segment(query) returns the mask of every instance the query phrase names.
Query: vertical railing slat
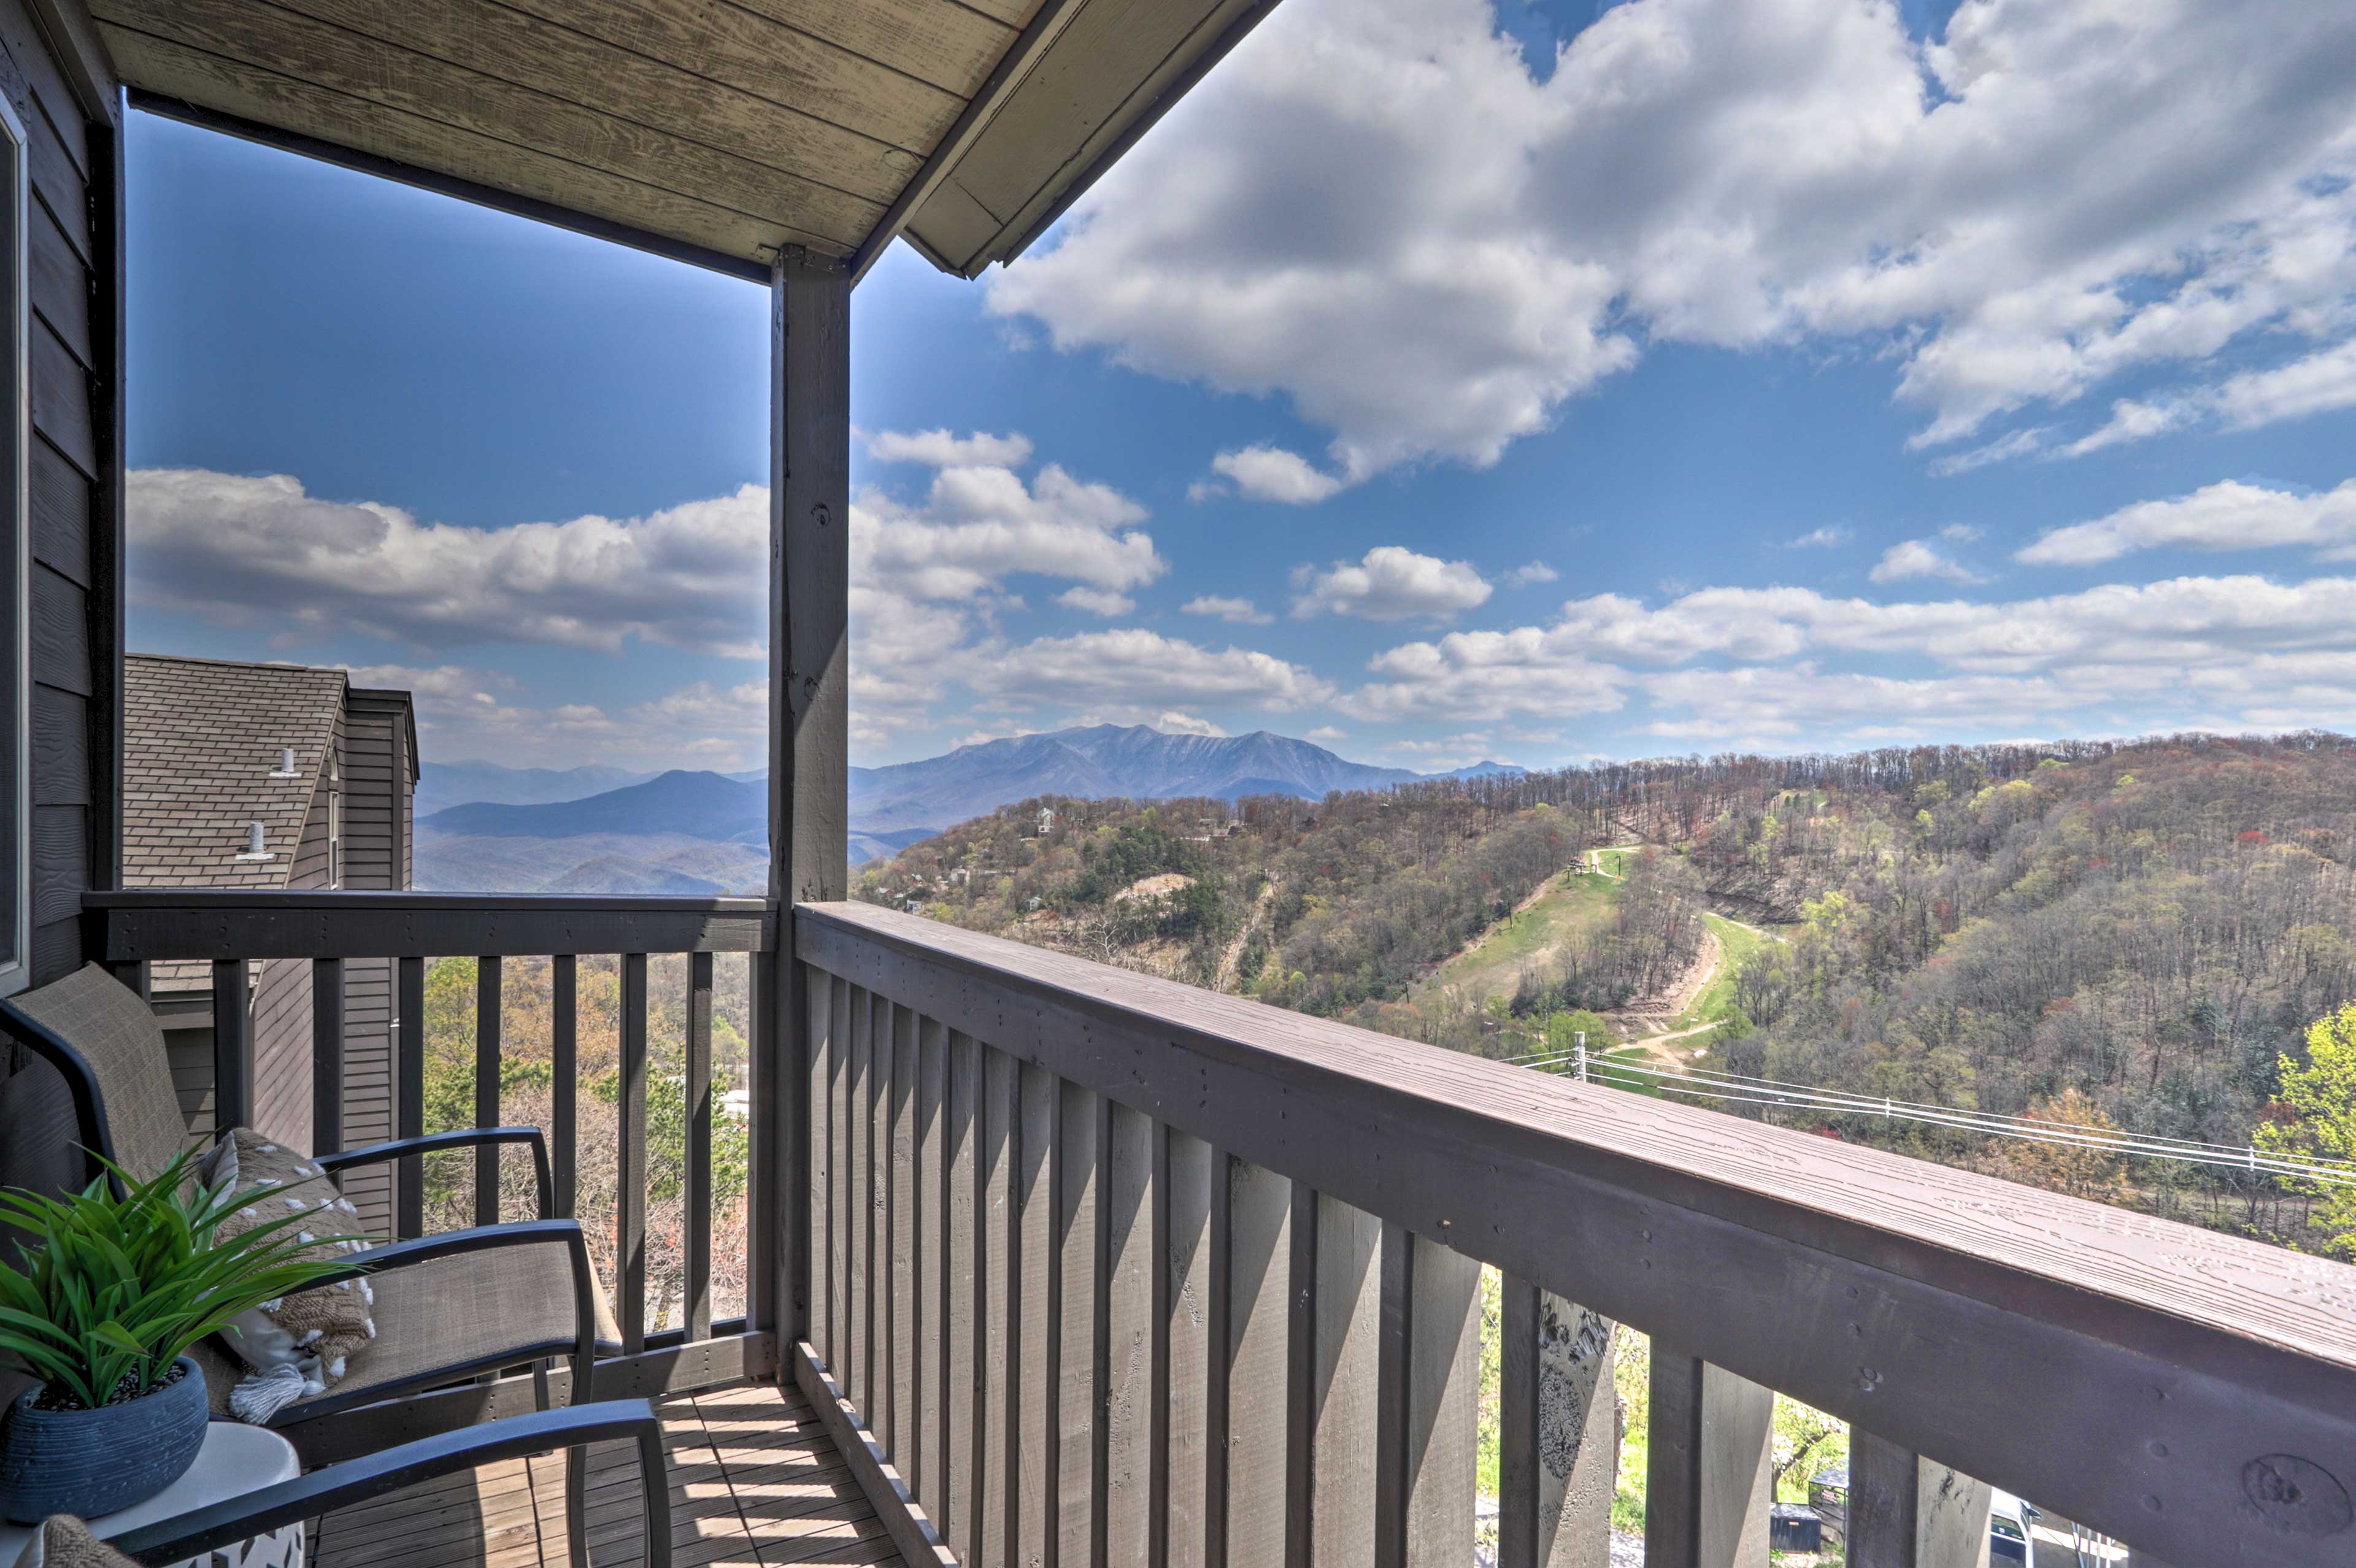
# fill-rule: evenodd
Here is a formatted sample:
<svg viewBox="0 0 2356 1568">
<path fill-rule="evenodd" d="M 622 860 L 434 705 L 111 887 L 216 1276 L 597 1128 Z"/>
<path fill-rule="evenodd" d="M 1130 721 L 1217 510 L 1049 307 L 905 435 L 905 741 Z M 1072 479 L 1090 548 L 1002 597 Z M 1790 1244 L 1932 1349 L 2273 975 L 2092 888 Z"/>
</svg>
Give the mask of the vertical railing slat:
<svg viewBox="0 0 2356 1568">
<path fill-rule="evenodd" d="M 820 970 L 809 969 L 804 981 L 808 1006 L 808 1132 L 806 1145 L 810 1156 L 809 1215 L 805 1235 L 809 1253 L 808 1274 L 813 1289 L 808 1338 L 829 1369 L 839 1376 L 840 1346 L 835 1327 L 831 1247 L 831 1187 L 836 1169 L 830 1162 L 833 1079 L 841 1061 L 834 998 L 839 982 Z"/>
<path fill-rule="evenodd" d="M 1987 1563 L 1991 1498 L 1989 1486 L 1868 1432 L 1853 1429 L 1850 1437 L 1845 1553 L 1850 1568 L 1974 1568 Z"/>
<path fill-rule="evenodd" d="M 893 1152 L 891 1116 L 894 1061 L 892 1002 L 878 994 L 871 997 L 870 1101 L 866 1110 L 870 1200 L 867 1215 L 867 1284 L 870 1296 L 871 1353 L 861 1408 L 866 1425 L 888 1454 L 893 1420 L 894 1363 L 894 1317 L 897 1295 L 892 1267 L 891 1205 Z"/>
<path fill-rule="evenodd" d="M 211 965 L 214 1018 L 215 1126 L 221 1129 L 251 1125 L 252 1118 L 252 1049 L 251 1002 L 246 960 L 216 961 Z"/>
<path fill-rule="evenodd" d="M 1105 1408 L 1107 1556 L 1111 1563 L 1146 1564 L 1154 1533 L 1151 1428 L 1160 1424 L 1153 1395 L 1157 1278 L 1167 1274 L 1153 1235 L 1154 1177 L 1159 1128 L 1151 1117 L 1119 1103 L 1112 1105 L 1106 1191 L 1108 1222 L 1110 1339 Z"/>
<path fill-rule="evenodd" d="M 948 1456 L 946 1382 L 948 1353 L 947 1256 L 948 1211 L 946 1090 L 947 1030 L 937 1020 L 920 1017 L 916 1022 L 916 1115 L 917 1230 L 915 1290 L 920 1304 L 913 1425 L 921 1466 L 909 1479 L 920 1503 L 939 1530 L 946 1520 Z"/>
<path fill-rule="evenodd" d="M 499 1125 L 501 1045 L 501 960 L 495 955 L 477 958 L 477 981 L 475 1094 L 475 1126 L 488 1127 Z M 499 1147 L 483 1144 L 476 1148 L 475 1206 L 477 1225 L 491 1225 L 499 1222 Z"/>
<path fill-rule="evenodd" d="M 847 996 L 850 1022 L 850 1054 L 840 1102 L 840 1168 L 843 1177 L 841 1206 L 844 1339 L 843 1363 L 837 1369 L 839 1387 L 864 1413 L 869 1407 L 868 1366 L 872 1349 L 867 1241 L 873 1198 L 868 1158 L 873 1123 L 868 1110 L 872 1050 L 872 995 L 862 987 L 851 987 Z"/>
<path fill-rule="evenodd" d="M 922 1470 L 922 1445 L 916 1415 L 917 1359 L 923 1319 L 923 1281 L 918 1270 L 917 1235 L 923 1223 L 916 1178 L 916 1096 L 917 1069 L 916 1015 L 908 1007 L 895 1005 L 892 1009 L 894 1062 L 889 1113 L 891 1165 L 888 1194 L 891 1239 L 887 1289 L 894 1307 L 892 1328 L 892 1386 L 887 1447 L 904 1480 L 914 1488 Z"/>
<path fill-rule="evenodd" d="M 827 1330 L 831 1341 L 826 1356 L 837 1387 L 851 1388 L 851 1215 L 854 1184 L 851 1177 L 851 1040 L 858 1025 L 858 1012 L 852 1005 L 859 987 L 838 976 L 829 988 L 834 997 L 827 1008 Z"/>
<path fill-rule="evenodd" d="M 1011 1519 L 1019 1563 L 1044 1562 L 1050 1549 L 1052 1482 L 1049 1467 L 1056 1384 L 1056 1351 L 1049 1284 L 1055 1270 L 1055 1184 L 1061 1081 L 1046 1070 L 1025 1063 L 1019 1066 L 1015 1125 L 1018 1148 L 1013 1172 L 1013 1231 L 1010 1287 L 1016 1328 L 1012 1403 L 1015 1498 Z"/>
<path fill-rule="evenodd" d="M 1381 1221 L 1370 1214 L 1321 1193 L 1315 1220 L 1315 1320 L 1310 1357 L 1315 1371 L 1306 1407 L 1314 1424 L 1308 1479 L 1311 1522 L 1310 1562 L 1317 1568 L 1363 1568 L 1376 1560 L 1376 1436 L 1382 1317 Z"/>
<path fill-rule="evenodd" d="M 1318 1557 L 1314 1522 L 1315 1464 L 1324 1381 L 1318 1359 L 1319 1332 L 1324 1308 L 1320 1276 L 1323 1196 L 1304 1182 L 1288 1182 L 1290 1237 L 1286 1301 L 1283 1563 L 1290 1565 L 1312 1564 Z"/>
<path fill-rule="evenodd" d="M 1290 1514 L 1289 1443 L 1292 1399 L 1290 1281 L 1293 1257 L 1293 1183 L 1266 1168 L 1223 1157 L 1213 1175 L 1215 1192 L 1223 1199 L 1224 1221 L 1214 1232 L 1215 1256 L 1224 1259 L 1224 1280 L 1214 1285 L 1213 1306 L 1226 1302 L 1220 1331 L 1212 1338 L 1211 1389 L 1224 1393 L 1223 1409 L 1207 1419 L 1212 1477 L 1205 1506 L 1213 1512 L 1213 1568 L 1280 1568 L 1285 1563 Z"/>
<path fill-rule="evenodd" d="M 405 1140 L 423 1135 L 424 1061 L 424 957 L 409 956 L 397 961 L 395 1095 L 395 1136 Z M 414 1239 L 423 1233 L 423 1157 L 412 1155 L 400 1161 L 396 1185 L 395 1239 Z"/>
<path fill-rule="evenodd" d="M 318 1156 L 338 1152 L 343 1148 L 345 995 L 346 962 L 340 958 L 315 958 L 311 964 L 313 1044 L 312 1054 L 312 1153 Z M 342 1184 L 340 1175 L 335 1180 L 339 1189 Z"/>
<path fill-rule="evenodd" d="M 1478 1451 L 1477 1417 L 1480 1365 L 1481 1270 L 1478 1263 L 1439 1242 L 1414 1236 L 1407 1389 L 1406 1563 L 1414 1568 L 1461 1568 L 1474 1533 Z"/>
<path fill-rule="evenodd" d="M 575 1218 L 578 1163 L 577 1043 L 577 965 L 574 955 L 561 955 L 552 957 L 552 1109 L 553 1125 L 551 1129 L 552 1210 L 557 1218 Z"/>
<path fill-rule="evenodd" d="M 1010 1364 L 1016 1328 L 1012 1312 L 1013 1169 L 1017 1151 L 1014 1124 L 1017 1064 L 1001 1050 L 984 1049 L 979 1113 L 982 1292 L 983 1426 L 977 1511 L 980 1540 L 975 1560 L 981 1568 L 1003 1568 L 1019 1561 L 1013 1554 L 1013 1369 Z"/>
<path fill-rule="evenodd" d="M 634 1355 L 644 1351 L 646 1330 L 646 1202 L 648 1059 L 648 957 L 643 953 L 624 955 L 621 959 L 619 1069 L 620 1080 L 616 1211 L 616 1306 L 625 1353 Z"/>
<path fill-rule="evenodd" d="M 1609 1319 L 1508 1275 L 1501 1282 L 1499 1568 L 1590 1568 L 1608 1563 L 1612 1509 L 1618 1465 L 1618 1413 L 1612 1370 L 1616 1329 Z"/>
<path fill-rule="evenodd" d="M 1208 1464 L 1214 1304 L 1212 1231 L 1213 1187 L 1226 1188 L 1226 1159 L 1200 1138 L 1164 1129 L 1162 1169 L 1157 1174 L 1157 1211 L 1161 1217 L 1160 1275 L 1166 1281 L 1161 1328 L 1159 1419 L 1163 1452 L 1157 1466 L 1162 1497 L 1155 1516 L 1167 1523 L 1156 1531 L 1166 1538 L 1168 1568 L 1201 1568 L 1209 1560 L 1212 1522 Z"/>
<path fill-rule="evenodd" d="M 1104 1273 L 1103 1204 L 1100 1200 L 1107 1104 L 1090 1090 L 1067 1082 L 1059 1083 L 1058 1147 L 1055 1169 L 1056 1258 L 1050 1314 L 1058 1334 L 1056 1413 L 1053 1431 L 1058 1568 L 1084 1568 L 1101 1561 L 1098 1549 L 1101 1528 L 1099 1389 L 1106 1336 L 1105 1298 L 1098 1285 Z"/>
<path fill-rule="evenodd" d="M 1768 1533 L 1772 1498 L 1771 1461 L 1772 1392 L 1655 1339 L 1652 1345 L 1644 1552 L 1646 1568 L 1764 1568 L 1768 1561 Z"/>
<path fill-rule="evenodd" d="M 689 955 L 689 1004 L 684 1074 L 685 1145 L 682 1189 L 684 1266 L 684 1330 L 690 1341 L 710 1338 L 712 1315 L 710 1279 L 712 1235 L 712 1051 L 713 1000 L 713 955 L 707 951 Z"/>
<path fill-rule="evenodd" d="M 948 1334 L 947 1422 L 948 1447 L 943 1534 L 953 1555 L 963 1564 L 980 1561 L 976 1504 L 980 1456 L 984 1442 L 982 1301 L 983 1280 L 980 1253 L 982 1185 L 977 1179 L 978 1105 L 980 1091 L 980 1047 L 967 1034 L 953 1032 L 948 1036 L 947 1115 L 949 1147 L 946 1281 L 948 1292 L 945 1318 Z"/>
</svg>

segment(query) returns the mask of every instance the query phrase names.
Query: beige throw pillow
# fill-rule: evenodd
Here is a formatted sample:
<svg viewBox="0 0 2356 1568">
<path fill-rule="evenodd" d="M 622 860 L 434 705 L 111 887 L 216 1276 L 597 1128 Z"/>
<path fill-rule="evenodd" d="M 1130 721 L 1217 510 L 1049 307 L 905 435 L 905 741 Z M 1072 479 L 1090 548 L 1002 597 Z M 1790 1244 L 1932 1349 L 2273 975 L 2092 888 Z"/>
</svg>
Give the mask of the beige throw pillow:
<svg viewBox="0 0 2356 1568">
<path fill-rule="evenodd" d="M 362 1278 L 316 1287 L 270 1301 L 231 1321 L 222 1339 L 253 1372 L 230 1393 L 230 1409 L 241 1420 L 262 1424 L 288 1403 L 322 1393 L 346 1373 L 349 1357 L 375 1339 L 373 1285 Z M 222 1222 L 218 1234 L 230 1237 L 294 1211 L 313 1216 L 290 1228 L 308 1258 L 334 1258 L 365 1248 L 355 1208 L 308 1157 L 242 1126 L 217 1145 L 200 1168 L 208 1188 L 228 1187 L 247 1200 Z"/>
</svg>

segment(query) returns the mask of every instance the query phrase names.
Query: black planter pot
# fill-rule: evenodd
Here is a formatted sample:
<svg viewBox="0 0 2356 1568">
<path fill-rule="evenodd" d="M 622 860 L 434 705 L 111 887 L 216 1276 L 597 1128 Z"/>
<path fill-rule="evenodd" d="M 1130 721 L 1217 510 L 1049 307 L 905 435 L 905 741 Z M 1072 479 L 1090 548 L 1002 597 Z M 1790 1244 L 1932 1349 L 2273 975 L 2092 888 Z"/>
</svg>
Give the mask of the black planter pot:
<svg viewBox="0 0 2356 1568">
<path fill-rule="evenodd" d="M 0 1433 L 0 1512 L 12 1523 L 35 1523 L 57 1512 L 94 1520 L 152 1498 L 187 1472 L 203 1445 L 209 1411 L 203 1373 L 193 1360 L 181 1357 L 179 1380 L 140 1398 L 94 1410 L 37 1410 L 37 1387 L 16 1399 Z"/>
</svg>

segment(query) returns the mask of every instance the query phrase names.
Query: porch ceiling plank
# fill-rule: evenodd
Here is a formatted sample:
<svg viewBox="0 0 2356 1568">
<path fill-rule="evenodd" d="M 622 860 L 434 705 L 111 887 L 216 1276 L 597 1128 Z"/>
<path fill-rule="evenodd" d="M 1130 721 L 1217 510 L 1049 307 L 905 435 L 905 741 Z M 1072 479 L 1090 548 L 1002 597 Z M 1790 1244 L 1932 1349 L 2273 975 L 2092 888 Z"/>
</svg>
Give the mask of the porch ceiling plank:
<svg viewBox="0 0 2356 1568">
<path fill-rule="evenodd" d="M 852 259 L 854 277 L 897 235 L 942 269 L 968 275 L 1018 255 L 1276 3 L 1272 0 L 89 0 L 98 29 L 135 101 L 187 119 L 740 275 L 791 249 Z"/>
<path fill-rule="evenodd" d="M 506 0 L 505 4 L 552 26 L 563 26 L 691 75 L 760 97 L 789 112 L 809 114 L 919 155 L 934 144 L 964 104 L 964 96 L 722 0 Z"/>
<path fill-rule="evenodd" d="M 109 26 L 104 30 L 110 52 L 124 72 L 160 97 L 180 100 L 266 127 L 292 132 L 376 158 L 438 174 L 594 218 L 678 239 L 734 257 L 754 258 L 780 244 L 801 244 L 833 254 L 843 248 L 829 237 L 761 219 L 407 113 L 155 37 Z"/>
<path fill-rule="evenodd" d="M 697 76 L 587 35 L 485 0 L 403 0 L 396 5 L 368 0 L 289 0 L 287 5 L 241 5 L 238 42 L 219 51 L 290 75 L 282 45 L 288 16 L 296 12 L 374 42 L 465 64 L 475 70 L 770 165 L 874 200 L 887 201 L 920 164 L 917 154 L 798 109 Z M 190 0 L 97 0 L 92 11 L 108 33 L 125 28 L 154 33 L 191 8 Z M 121 59 L 116 59 L 131 85 L 164 92 L 174 91 Z M 552 130 L 539 150 L 562 156 L 568 149 Z M 333 133 L 299 123 L 287 128 L 335 140 Z"/>
<path fill-rule="evenodd" d="M 964 98 L 969 100 L 1036 5 L 1036 0 L 1020 5 L 974 7 L 947 0 L 868 0 L 848 6 L 834 0 L 733 0 L 736 5 Z M 1016 14 L 1010 18 L 997 15 L 1001 9 Z"/>
<path fill-rule="evenodd" d="M 295 9 L 276 14 L 273 47 L 282 73 L 328 90 L 521 149 L 562 144 L 572 162 L 734 211 L 755 224 L 778 218 L 840 244 L 857 241 L 883 211 L 880 204 L 755 161 L 408 48 L 381 41 Z M 254 7 L 241 0 L 181 0 L 151 26 L 156 35 L 215 56 L 234 57 L 242 47 Z"/>
</svg>

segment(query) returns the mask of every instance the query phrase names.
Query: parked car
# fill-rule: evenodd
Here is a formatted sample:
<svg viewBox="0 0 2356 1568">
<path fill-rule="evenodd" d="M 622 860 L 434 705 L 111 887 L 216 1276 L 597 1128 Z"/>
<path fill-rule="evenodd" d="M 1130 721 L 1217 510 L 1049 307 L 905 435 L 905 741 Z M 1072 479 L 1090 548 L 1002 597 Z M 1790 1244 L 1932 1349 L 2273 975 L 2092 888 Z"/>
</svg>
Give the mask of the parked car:
<svg viewBox="0 0 2356 1568">
<path fill-rule="evenodd" d="M 1989 1531 L 1989 1560 L 1991 1564 L 2008 1563 L 2022 1564 L 2026 1568 L 2034 1563 L 2030 1523 L 2041 1516 L 2039 1509 L 2008 1493 L 1992 1489 Z"/>
</svg>

